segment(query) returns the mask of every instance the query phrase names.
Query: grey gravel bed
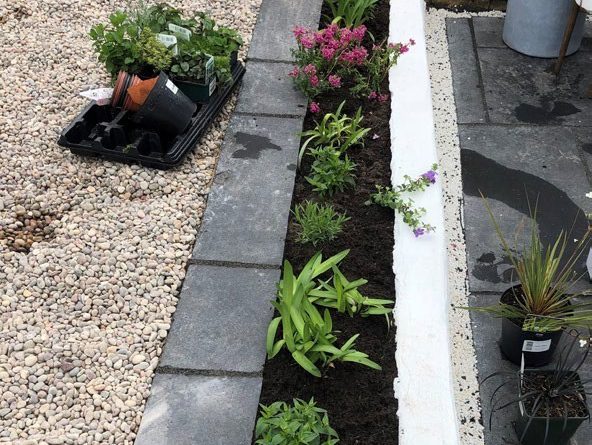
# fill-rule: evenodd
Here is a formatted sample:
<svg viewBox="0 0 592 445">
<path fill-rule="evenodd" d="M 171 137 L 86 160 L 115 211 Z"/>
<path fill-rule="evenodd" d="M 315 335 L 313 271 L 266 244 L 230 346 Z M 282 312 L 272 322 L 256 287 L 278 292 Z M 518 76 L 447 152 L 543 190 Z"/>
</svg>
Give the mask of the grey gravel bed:
<svg viewBox="0 0 592 445">
<path fill-rule="evenodd" d="M 110 12 L 125 5 L 125 1 L 54 0 L 18 1 L 0 4 L 0 149 L 0 443 L 27 444 L 131 444 L 139 425 L 154 370 L 175 309 L 179 289 L 203 213 L 222 138 L 235 100 L 231 101 L 198 146 L 179 168 L 166 172 L 78 157 L 56 145 L 57 135 L 87 102 L 77 94 L 88 87 L 107 86 L 109 78 L 95 59 L 87 33 L 92 24 L 105 21 Z M 186 11 L 209 10 L 219 23 L 239 29 L 248 46 L 261 0 L 171 1 Z"/>
</svg>

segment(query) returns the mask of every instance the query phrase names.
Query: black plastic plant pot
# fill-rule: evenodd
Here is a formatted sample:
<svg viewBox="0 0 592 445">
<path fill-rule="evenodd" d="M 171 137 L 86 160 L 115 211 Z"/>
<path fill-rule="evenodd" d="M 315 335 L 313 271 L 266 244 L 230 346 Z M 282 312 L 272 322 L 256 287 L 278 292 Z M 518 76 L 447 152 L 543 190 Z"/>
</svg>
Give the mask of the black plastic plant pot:
<svg viewBox="0 0 592 445">
<path fill-rule="evenodd" d="M 189 125 L 183 133 L 173 135 L 139 125 L 132 119 L 136 113 L 109 105 L 99 105 L 95 102 L 89 103 L 81 112 L 62 132 L 58 142 L 61 146 L 69 148 L 73 154 L 88 156 L 97 156 L 117 162 L 138 163 L 147 167 L 162 169 L 169 169 L 181 163 L 186 154 L 195 148 L 196 144 L 212 122 L 216 119 L 234 89 L 238 86 L 245 71 L 243 64 L 239 63 L 232 72 L 232 81 L 218 87 L 208 102 L 196 104 L 197 110 L 192 117 Z"/>
<path fill-rule="evenodd" d="M 522 358 L 522 354 L 524 351 L 525 366 L 530 367 L 539 367 L 549 364 L 552 360 L 556 348 L 563 334 L 563 330 L 542 333 L 526 331 L 522 330 L 522 320 L 517 320 L 502 318 L 502 325 L 500 345 L 501 350 L 505 357 L 513 363 L 520 366 Z M 513 298 L 514 293 L 522 287 L 518 285 L 507 290 L 501 297 L 501 302 L 508 303 L 509 299 Z"/>
<path fill-rule="evenodd" d="M 149 94 L 141 108 L 134 114 L 133 119 L 138 125 L 172 135 L 183 133 L 187 129 L 196 110 L 197 106 L 169 79 L 167 75 L 161 72 L 155 85 Z"/>
<path fill-rule="evenodd" d="M 234 68 L 238 63 L 238 51 L 234 51 L 230 53 L 230 69 L 233 70 Z"/>
<path fill-rule="evenodd" d="M 216 89 L 216 79 L 214 76 L 208 84 L 204 84 L 184 81 L 176 80 L 175 79 L 175 83 L 179 88 L 191 101 L 201 103 L 207 102 L 214 93 Z"/>
<path fill-rule="evenodd" d="M 515 424 L 516 432 L 519 439 L 522 437 L 521 445 L 568 445 L 571 439 L 584 421 L 588 420 L 590 415 L 586 403 L 586 398 L 584 393 L 581 394 L 583 404 L 586 408 L 587 415 L 582 417 L 569 417 L 566 419 L 563 417 L 552 417 L 547 421 L 547 417 L 531 416 L 527 411 L 523 402 L 519 402 L 520 415 Z M 554 371 L 541 371 L 525 370 L 525 372 L 534 372 L 540 374 L 552 374 Z M 547 427 L 548 422 L 548 430 L 545 442 L 545 435 Z"/>
</svg>

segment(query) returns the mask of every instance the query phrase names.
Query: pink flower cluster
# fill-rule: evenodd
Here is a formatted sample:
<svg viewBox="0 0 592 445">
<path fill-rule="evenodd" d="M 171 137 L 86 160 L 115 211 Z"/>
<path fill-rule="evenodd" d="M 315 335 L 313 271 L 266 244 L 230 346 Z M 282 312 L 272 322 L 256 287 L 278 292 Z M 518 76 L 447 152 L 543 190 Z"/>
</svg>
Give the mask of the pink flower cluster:
<svg viewBox="0 0 592 445">
<path fill-rule="evenodd" d="M 389 94 L 380 94 L 375 91 L 373 91 L 368 95 L 368 99 L 372 101 L 375 100 L 379 102 L 386 102 L 389 98 L 390 97 Z"/>
<path fill-rule="evenodd" d="M 353 29 L 341 28 L 337 24 L 332 24 L 326 28 L 319 31 L 316 31 L 299 26 L 294 29 L 294 35 L 299 45 L 306 49 L 314 49 L 318 50 L 324 59 L 328 61 L 333 60 L 336 56 L 340 56 L 340 60 L 346 61 L 350 63 L 360 64 L 367 58 L 367 51 L 360 45 L 366 33 L 366 27 L 362 25 Z"/>
</svg>

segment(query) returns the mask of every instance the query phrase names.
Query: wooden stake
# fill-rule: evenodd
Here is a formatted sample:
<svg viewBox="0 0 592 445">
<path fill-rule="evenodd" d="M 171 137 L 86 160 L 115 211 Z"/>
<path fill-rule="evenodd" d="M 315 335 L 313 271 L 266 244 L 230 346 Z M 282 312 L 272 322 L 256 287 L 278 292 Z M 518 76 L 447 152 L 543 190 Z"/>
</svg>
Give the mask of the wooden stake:
<svg viewBox="0 0 592 445">
<path fill-rule="evenodd" d="M 567 27 L 565 31 L 561 47 L 559 56 L 554 66 L 553 71 L 555 75 L 559 74 L 563 64 L 568 48 L 577 19 L 579 13 L 581 8 L 581 0 L 579 4 L 574 0 L 570 17 L 568 21 Z"/>
</svg>

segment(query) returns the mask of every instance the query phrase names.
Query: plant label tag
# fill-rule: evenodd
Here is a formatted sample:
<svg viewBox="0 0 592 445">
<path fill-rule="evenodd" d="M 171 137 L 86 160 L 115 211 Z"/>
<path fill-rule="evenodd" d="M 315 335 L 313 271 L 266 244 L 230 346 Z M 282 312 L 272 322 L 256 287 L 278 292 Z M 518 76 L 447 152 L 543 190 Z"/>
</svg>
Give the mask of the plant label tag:
<svg viewBox="0 0 592 445">
<path fill-rule="evenodd" d="M 178 55 L 177 38 L 177 36 L 160 33 L 156 35 L 157 39 L 161 42 L 168 48 L 172 50 L 174 55 Z"/>
<path fill-rule="evenodd" d="M 99 105 L 105 105 L 110 104 L 113 93 L 113 88 L 100 88 L 84 91 L 79 94 L 84 97 L 95 101 Z"/>
<path fill-rule="evenodd" d="M 189 41 L 192 35 L 192 33 L 189 29 L 170 23 L 168 25 L 168 29 L 181 39 L 187 41 Z"/>
<path fill-rule="evenodd" d="M 205 83 L 208 83 L 212 77 L 214 73 L 214 65 L 215 67 L 214 59 L 211 55 L 210 57 L 205 64 Z"/>
<path fill-rule="evenodd" d="M 217 85 L 217 81 L 215 77 L 211 80 L 211 81 L 209 85 L 209 97 L 210 95 L 211 97 L 215 90 Z"/>
<path fill-rule="evenodd" d="M 544 352 L 549 350 L 552 342 L 551 338 L 548 340 L 542 341 L 526 340 L 523 342 L 523 346 L 522 351 L 525 352 Z"/>
<path fill-rule="evenodd" d="M 166 85 L 166 86 L 173 94 L 177 94 L 178 88 L 171 80 L 167 80 Z"/>
</svg>

